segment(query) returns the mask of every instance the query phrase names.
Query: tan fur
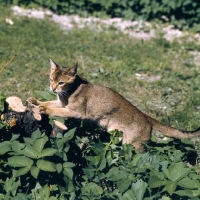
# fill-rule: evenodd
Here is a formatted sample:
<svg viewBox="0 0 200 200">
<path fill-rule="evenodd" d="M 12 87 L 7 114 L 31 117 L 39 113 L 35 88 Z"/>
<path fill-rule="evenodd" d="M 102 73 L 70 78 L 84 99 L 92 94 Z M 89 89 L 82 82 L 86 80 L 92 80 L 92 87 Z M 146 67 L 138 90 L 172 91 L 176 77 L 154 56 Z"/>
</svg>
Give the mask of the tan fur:
<svg viewBox="0 0 200 200">
<path fill-rule="evenodd" d="M 58 100 L 56 101 L 41 102 L 32 97 L 27 100 L 40 106 L 40 112 L 45 114 L 67 118 L 74 118 L 91 120 L 98 123 L 100 126 L 105 127 L 109 131 L 117 129 L 123 133 L 123 143 L 128 143 L 134 145 L 139 151 L 143 152 L 143 147 L 142 142 L 148 142 L 151 136 L 152 129 L 159 131 L 166 136 L 176 138 L 191 138 L 200 136 L 200 129 L 191 132 L 183 131 L 167 126 L 154 119 L 140 111 L 122 96 L 116 92 L 109 88 L 98 85 L 91 84 L 86 80 L 77 74 L 77 64 L 70 68 L 65 68 L 57 65 L 54 61 L 50 60 L 51 69 L 50 74 L 50 89 L 58 94 Z"/>
</svg>

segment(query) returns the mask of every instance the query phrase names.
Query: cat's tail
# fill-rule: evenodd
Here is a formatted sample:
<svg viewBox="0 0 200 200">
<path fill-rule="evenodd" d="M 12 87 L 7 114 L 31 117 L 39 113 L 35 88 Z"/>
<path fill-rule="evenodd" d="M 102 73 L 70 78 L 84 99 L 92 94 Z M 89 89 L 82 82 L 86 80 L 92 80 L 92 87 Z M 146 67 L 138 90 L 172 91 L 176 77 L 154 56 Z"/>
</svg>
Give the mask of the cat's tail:
<svg viewBox="0 0 200 200">
<path fill-rule="evenodd" d="M 160 132 L 165 136 L 173 138 L 182 138 L 180 139 L 189 138 L 195 138 L 200 136 L 200 127 L 197 129 L 193 131 L 187 131 L 181 130 L 165 125 L 158 121 L 150 117 L 149 119 L 148 117 L 148 120 L 151 124 L 153 129 Z"/>
</svg>

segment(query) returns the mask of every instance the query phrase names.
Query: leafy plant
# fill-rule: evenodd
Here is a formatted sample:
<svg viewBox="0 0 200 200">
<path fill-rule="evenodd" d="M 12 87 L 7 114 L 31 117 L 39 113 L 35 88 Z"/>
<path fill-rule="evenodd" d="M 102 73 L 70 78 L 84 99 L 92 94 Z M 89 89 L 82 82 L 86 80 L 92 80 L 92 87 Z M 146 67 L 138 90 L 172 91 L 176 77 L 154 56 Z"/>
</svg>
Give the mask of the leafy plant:
<svg viewBox="0 0 200 200">
<path fill-rule="evenodd" d="M 77 14 L 85 16 L 91 15 L 100 16 L 120 17 L 132 20 L 139 19 L 150 20 L 154 19 L 164 20 L 165 22 L 169 22 L 177 27 L 181 29 L 187 29 L 191 27 L 196 31 L 200 31 L 200 27 L 198 23 L 198 20 L 200 16 L 200 4 L 198 0 L 181 0 L 175 1 L 161 0 L 163 1 L 155 0 L 125 0 L 119 1 L 109 0 L 105 1 L 83 0 L 75 1 L 77 0 L 67 0 L 69 1 L 59 0 L 48 1 L 40 0 L 31 0 L 33 1 L 25 0 L 1 0 L 0 3 L 12 4 L 19 5 L 32 6 L 30 7 L 41 6 L 53 10 L 54 12 L 61 13 Z"/>
</svg>

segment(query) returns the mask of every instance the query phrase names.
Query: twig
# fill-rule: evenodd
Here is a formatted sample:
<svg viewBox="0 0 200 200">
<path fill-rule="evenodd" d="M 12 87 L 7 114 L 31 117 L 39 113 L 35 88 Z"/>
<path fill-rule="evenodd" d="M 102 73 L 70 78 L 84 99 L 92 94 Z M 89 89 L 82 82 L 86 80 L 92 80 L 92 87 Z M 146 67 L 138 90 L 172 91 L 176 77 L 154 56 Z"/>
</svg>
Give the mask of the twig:
<svg viewBox="0 0 200 200">
<path fill-rule="evenodd" d="M 6 63 L 0 70 L 0 75 L 4 69 L 12 62 L 17 55 L 14 55 L 11 59 L 11 60 Z"/>
</svg>

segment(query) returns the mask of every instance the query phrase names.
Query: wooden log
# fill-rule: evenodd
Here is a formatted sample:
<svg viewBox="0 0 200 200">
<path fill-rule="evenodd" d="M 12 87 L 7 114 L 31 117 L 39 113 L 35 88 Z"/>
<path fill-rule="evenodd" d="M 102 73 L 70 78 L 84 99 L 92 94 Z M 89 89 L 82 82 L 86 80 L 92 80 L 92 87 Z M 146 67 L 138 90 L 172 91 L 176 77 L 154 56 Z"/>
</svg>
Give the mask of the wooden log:
<svg viewBox="0 0 200 200">
<path fill-rule="evenodd" d="M 6 122 L 7 125 L 11 130 L 13 132 L 21 133 L 22 135 L 29 136 L 36 130 L 39 128 L 41 132 L 44 132 L 52 137 L 56 137 L 57 133 L 64 133 L 67 129 L 67 127 L 62 123 L 58 121 L 54 120 L 53 128 L 49 123 L 49 117 L 46 115 L 40 114 L 38 105 L 35 105 L 30 102 L 26 102 L 26 105 L 23 104 L 21 99 L 20 98 L 15 96 L 11 96 L 6 99 L 4 105 L 4 110 L 0 117 L 0 120 Z"/>
</svg>

